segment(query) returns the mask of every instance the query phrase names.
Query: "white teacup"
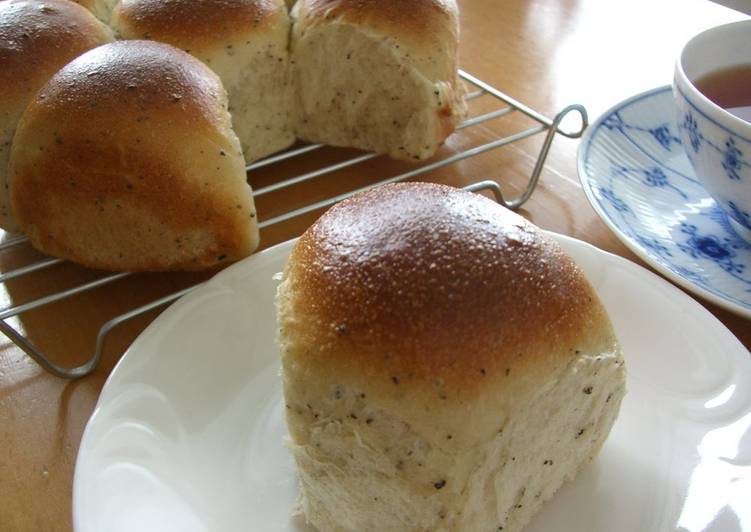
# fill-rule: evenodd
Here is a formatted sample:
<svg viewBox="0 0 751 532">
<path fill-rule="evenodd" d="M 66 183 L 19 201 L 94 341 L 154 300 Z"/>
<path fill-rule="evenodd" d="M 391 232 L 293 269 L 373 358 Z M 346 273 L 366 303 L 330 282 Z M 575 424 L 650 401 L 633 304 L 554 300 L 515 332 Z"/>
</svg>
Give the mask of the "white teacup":
<svg viewBox="0 0 751 532">
<path fill-rule="evenodd" d="M 706 97 L 694 84 L 709 73 L 737 66 L 751 64 L 751 19 L 713 28 L 697 35 L 686 44 L 677 62 L 674 76 L 673 91 L 678 110 L 677 123 L 684 148 L 699 180 L 728 216 L 737 232 L 747 240 L 751 242 L 751 124 L 727 111 Z"/>
</svg>

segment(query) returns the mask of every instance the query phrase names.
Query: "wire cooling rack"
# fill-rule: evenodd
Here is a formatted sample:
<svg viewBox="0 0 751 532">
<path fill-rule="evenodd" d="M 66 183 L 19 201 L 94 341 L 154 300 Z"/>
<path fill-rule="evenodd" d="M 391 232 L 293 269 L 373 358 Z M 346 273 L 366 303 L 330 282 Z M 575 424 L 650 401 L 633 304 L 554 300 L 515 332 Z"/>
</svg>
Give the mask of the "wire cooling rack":
<svg viewBox="0 0 751 532">
<path fill-rule="evenodd" d="M 545 135 L 525 189 L 516 197 L 507 199 L 496 181 L 482 181 L 465 188 L 473 191 L 490 190 L 498 202 L 512 209 L 518 208 L 529 199 L 536 187 L 554 137 L 559 134 L 569 138 L 579 138 L 588 124 L 587 112 L 581 105 L 572 105 L 563 109 L 552 119 L 541 114 L 470 74 L 460 70 L 460 76 L 468 86 L 468 102 L 491 99 L 494 109 L 467 119 L 457 129 L 466 130 L 513 113 L 527 116 L 531 125 L 493 139 L 489 142 L 444 157 L 440 156 L 409 170 L 373 181 L 364 186 L 325 198 L 259 221 L 260 230 L 296 217 L 324 209 L 356 193 L 379 185 L 407 180 L 537 135 Z M 119 273 L 105 273 L 62 290 L 54 290 L 19 304 L 13 304 L 0 310 L 0 330 L 44 369 L 57 376 L 65 378 L 80 378 L 93 372 L 99 364 L 112 331 L 127 322 L 173 302 L 196 287 L 199 283 L 130 309 L 106 321 L 91 340 L 93 344 L 93 354 L 82 364 L 72 367 L 59 366 L 43 349 L 38 348 L 21 328 L 13 325 L 10 320 L 14 318 L 18 321 L 23 315 L 76 296 L 98 290 L 126 278 L 132 277 L 133 290 L 138 290 L 139 280 L 137 274 L 123 272 Z M 257 199 L 277 191 L 284 192 L 302 184 L 367 162 L 380 156 L 370 152 L 310 170 L 268 185 L 255 188 L 253 196 Z M 47 257 L 0 273 L 0 285 L 32 275 L 48 275 L 51 268 L 64 262 L 60 259 Z M 316 144 L 292 149 L 247 166 L 249 174 L 272 165 L 301 162 L 323 146 Z M 0 244 L 0 251 L 27 244 L 26 237 L 11 237 Z M 569 114 L 579 114 L 578 127 L 567 131 L 560 125 Z"/>
</svg>

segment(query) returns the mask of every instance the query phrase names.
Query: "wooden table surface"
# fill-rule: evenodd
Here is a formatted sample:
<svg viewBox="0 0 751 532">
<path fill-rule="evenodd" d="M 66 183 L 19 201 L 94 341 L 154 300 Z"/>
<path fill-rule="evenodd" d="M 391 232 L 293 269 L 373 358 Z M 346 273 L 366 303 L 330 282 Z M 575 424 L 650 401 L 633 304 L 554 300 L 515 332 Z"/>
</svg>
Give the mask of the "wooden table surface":
<svg viewBox="0 0 751 532">
<path fill-rule="evenodd" d="M 683 43 L 697 31 L 744 16 L 705 0 L 634 0 L 627 2 L 593 0 L 460 0 L 462 16 L 461 67 L 550 117 L 570 103 L 584 103 L 592 119 L 617 102 L 640 91 L 670 83 L 674 61 Z M 94 375 L 70 382 L 47 374 L 5 337 L 0 337 L 0 531 L 63 531 L 72 529 L 71 495 L 74 466 L 81 436 L 108 373 L 128 345 L 155 313 L 118 327 L 110 337 L 102 364 Z M 93 340 L 101 324 L 115 315 L 203 278 L 193 274 L 139 275 L 27 314 L 12 323 L 61 364 L 72 365 L 85 360 L 93 350 Z M 571 235 L 639 263 L 591 209 L 579 184 L 576 169 L 577 141 L 559 137 L 554 144 L 537 191 L 521 213 L 543 228 Z M 534 161 L 540 140 L 530 140 L 499 149 L 419 177 L 460 186 L 484 179 L 497 180 L 510 195 L 521 190 Z M 412 167 L 379 159 L 358 165 L 349 171 L 257 198 L 261 220 L 307 203 L 371 182 L 376 177 L 408 170 Z M 11 306 L 100 275 L 69 265 L 62 265 L 2 285 L 0 305 Z M 324 150 L 312 156 L 251 175 L 250 180 L 255 189 L 354 153 L 343 150 Z M 442 150 L 439 157 L 485 142 L 513 130 L 519 119 L 493 121 L 455 135 Z M 300 234 L 320 213 L 314 213 L 263 230 L 264 247 Z M 703 302 L 747 347 L 751 347 L 751 322 Z M 31 262 L 38 256 L 24 245 L 0 252 L 0 270 L 5 271 Z M 486 104 L 479 101 L 470 106 L 474 115 L 484 111 Z"/>
</svg>

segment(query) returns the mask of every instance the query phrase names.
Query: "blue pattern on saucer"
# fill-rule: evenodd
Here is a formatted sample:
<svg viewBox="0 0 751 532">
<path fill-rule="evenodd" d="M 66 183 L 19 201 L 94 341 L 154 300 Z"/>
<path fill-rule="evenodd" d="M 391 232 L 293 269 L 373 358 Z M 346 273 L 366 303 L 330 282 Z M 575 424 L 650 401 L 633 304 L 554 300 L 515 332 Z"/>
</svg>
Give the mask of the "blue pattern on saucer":
<svg viewBox="0 0 751 532">
<path fill-rule="evenodd" d="M 719 305 L 751 319 L 751 245 L 735 232 L 727 216 L 696 179 L 681 142 L 675 121 L 676 112 L 670 87 L 662 87 L 630 98 L 608 111 L 589 128 L 579 150 L 579 174 L 585 193 L 597 212 L 622 241 L 643 259 L 675 282 Z M 748 164 L 731 138 L 725 146 L 711 146 L 723 153 L 723 162 L 729 178 L 733 179 L 740 166 Z M 696 126 L 696 120 L 688 113 L 679 125 L 687 131 L 691 149 L 698 151 L 707 141 Z M 751 222 L 751 213 L 743 212 L 730 201 L 727 209 L 735 210 L 738 216 Z"/>
</svg>

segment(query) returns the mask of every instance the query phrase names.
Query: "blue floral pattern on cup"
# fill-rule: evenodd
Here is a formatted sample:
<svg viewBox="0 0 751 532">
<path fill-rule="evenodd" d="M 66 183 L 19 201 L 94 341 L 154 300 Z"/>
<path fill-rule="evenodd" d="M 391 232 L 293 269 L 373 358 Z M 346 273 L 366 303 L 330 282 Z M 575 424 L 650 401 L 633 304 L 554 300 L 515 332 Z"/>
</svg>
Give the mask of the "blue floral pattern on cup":
<svg viewBox="0 0 751 532">
<path fill-rule="evenodd" d="M 687 132 L 688 136 L 690 140 L 690 144 L 694 152 L 697 154 L 701 145 L 702 139 L 701 135 L 698 130 L 698 125 L 692 113 L 688 112 L 684 117 L 683 126 Z"/>
<path fill-rule="evenodd" d="M 743 225 L 747 227 L 751 227 L 751 213 L 747 212 L 743 210 L 739 207 L 732 201 L 728 201 L 726 205 L 728 211 L 732 212 L 735 219 L 739 219 L 744 221 Z"/>
<path fill-rule="evenodd" d="M 686 152 L 693 166 L 704 170 L 704 186 L 724 208 L 732 199 L 745 198 L 742 203 L 747 204 L 751 187 L 751 162 L 747 156 L 751 156 L 751 139 L 742 138 L 697 108 L 679 88 L 674 88 L 679 108 L 677 135 L 684 139 L 690 147 Z M 751 222 L 746 218 L 738 215 L 737 210 L 727 210 L 734 221 L 751 231 Z"/>
<path fill-rule="evenodd" d="M 722 166 L 730 179 L 739 180 L 741 179 L 739 173 L 744 165 L 749 167 L 749 164 L 743 160 L 743 153 L 737 147 L 734 138 L 730 137 L 726 142 Z"/>
<path fill-rule="evenodd" d="M 675 104 L 668 86 L 636 96 L 616 106 L 590 127 L 580 148 L 579 159 L 581 182 L 588 197 L 601 217 L 628 246 L 648 262 L 681 284 L 736 312 L 751 318 L 751 244 L 737 234 L 726 212 L 751 225 L 751 214 L 741 210 L 731 197 L 720 207 L 706 191 L 696 177 L 686 155 L 712 150 L 726 166 L 729 180 L 744 179 L 743 171 L 749 163 L 743 148 L 729 138 L 719 145 L 709 142 L 701 131 L 700 122 L 689 112 L 676 122 Z M 681 128 L 690 147 L 687 151 L 681 143 Z"/>
<path fill-rule="evenodd" d="M 745 167 L 751 167 L 751 163 L 744 159 L 744 154 L 738 147 L 734 136 L 729 136 L 723 146 L 719 146 L 706 138 L 699 130 L 697 122 L 692 112 L 688 111 L 684 115 L 682 126 L 686 133 L 694 154 L 698 154 L 703 146 L 708 146 L 718 152 L 721 156 L 721 165 L 730 180 L 741 181 L 741 173 Z"/>
</svg>

